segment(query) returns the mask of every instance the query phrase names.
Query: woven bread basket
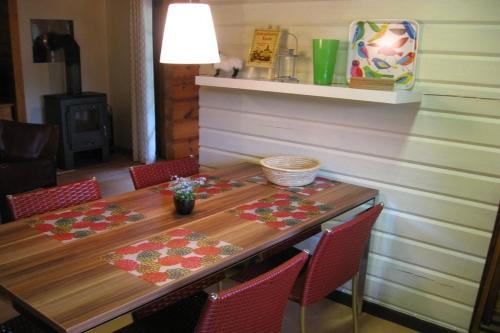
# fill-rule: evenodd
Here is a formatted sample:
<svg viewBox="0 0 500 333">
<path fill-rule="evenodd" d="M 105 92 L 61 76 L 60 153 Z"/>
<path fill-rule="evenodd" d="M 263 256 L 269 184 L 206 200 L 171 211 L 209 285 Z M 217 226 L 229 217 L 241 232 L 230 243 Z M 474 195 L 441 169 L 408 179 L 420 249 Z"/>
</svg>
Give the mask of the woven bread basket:
<svg viewBox="0 0 500 333">
<path fill-rule="evenodd" d="M 313 182 L 316 176 L 320 166 L 320 162 L 318 160 L 306 157 L 286 155 L 288 156 L 276 156 L 265 158 L 260 161 L 264 174 L 269 181 L 275 184 L 283 186 L 301 186 L 309 184 Z"/>
</svg>

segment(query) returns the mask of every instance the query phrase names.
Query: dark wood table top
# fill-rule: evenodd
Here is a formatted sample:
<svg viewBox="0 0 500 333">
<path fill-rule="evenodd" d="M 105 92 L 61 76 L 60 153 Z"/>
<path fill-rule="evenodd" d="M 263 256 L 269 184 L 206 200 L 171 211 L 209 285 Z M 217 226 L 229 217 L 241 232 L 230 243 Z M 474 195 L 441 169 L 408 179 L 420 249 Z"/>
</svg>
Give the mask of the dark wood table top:
<svg viewBox="0 0 500 333">
<path fill-rule="evenodd" d="M 245 185 L 203 200 L 198 200 L 194 211 L 191 215 L 181 216 L 175 214 L 171 197 L 153 191 L 148 188 L 104 199 L 144 214 L 143 220 L 67 243 L 53 239 L 29 226 L 28 219 L 18 221 L 0 226 L 0 292 L 58 330 L 64 332 L 79 332 L 92 328 L 132 310 L 170 292 L 259 253 L 363 203 L 375 198 L 377 190 L 336 181 L 335 186 L 308 196 L 307 199 L 325 203 L 333 208 L 328 211 L 285 230 L 279 230 L 229 214 L 227 210 L 283 191 L 272 186 L 253 183 L 244 180 L 261 172 L 258 165 L 247 163 L 213 171 L 208 173 L 222 178 L 243 181 Z M 186 228 L 241 247 L 242 251 L 161 287 L 141 279 L 104 261 L 102 257 L 113 250 L 133 244 L 177 227 Z"/>
</svg>

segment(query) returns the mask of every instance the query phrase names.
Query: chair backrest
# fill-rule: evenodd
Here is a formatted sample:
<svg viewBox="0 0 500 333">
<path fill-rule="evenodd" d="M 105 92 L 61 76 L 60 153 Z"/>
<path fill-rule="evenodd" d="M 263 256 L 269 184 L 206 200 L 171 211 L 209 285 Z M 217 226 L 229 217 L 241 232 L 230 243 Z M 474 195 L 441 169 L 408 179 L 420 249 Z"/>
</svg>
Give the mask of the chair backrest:
<svg viewBox="0 0 500 333">
<path fill-rule="evenodd" d="M 209 298 L 201 315 L 196 329 L 196 333 L 225 333 L 234 332 L 245 333 L 264 332 L 269 333 L 280 332 L 282 324 L 284 310 L 288 296 L 299 273 L 308 258 L 307 253 L 302 252 L 274 269 L 240 285 L 224 291 L 217 295 L 212 294 Z"/>
<path fill-rule="evenodd" d="M 101 197 L 99 186 L 95 178 L 44 189 L 13 195 L 8 195 L 7 198 L 12 215 L 15 220 L 71 206 L 87 202 L 100 199 Z"/>
<path fill-rule="evenodd" d="M 181 159 L 162 161 L 146 165 L 133 166 L 129 169 L 134 185 L 135 189 L 139 189 L 169 181 L 175 176 L 184 177 L 195 175 L 199 172 L 199 168 L 197 160 L 193 157 L 187 157 Z"/>
<path fill-rule="evenodd" d="M 383 204 L 379 204 L 359 214 L 351 220 L 329 231 L 325 231 L 319 242 L 309 263 L 306 270 L 303 293 L 300 302 L 302 306 L 307 306 L 320 300 L 348 281 L 358 272 L 363 254 L 368 242 L 373 224 L 374 224 L 383 208 Z"/>
</svg>

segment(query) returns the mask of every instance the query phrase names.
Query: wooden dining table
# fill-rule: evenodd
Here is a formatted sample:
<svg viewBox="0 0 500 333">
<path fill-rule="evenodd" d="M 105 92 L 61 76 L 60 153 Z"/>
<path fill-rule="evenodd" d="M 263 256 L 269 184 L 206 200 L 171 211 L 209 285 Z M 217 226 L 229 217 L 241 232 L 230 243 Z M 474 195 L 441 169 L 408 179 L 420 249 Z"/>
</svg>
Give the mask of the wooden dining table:
<svg viewBox="0 0 500 333">
<path fill-rule="evenodd" d="M 226 181 L 226 188 L 197 201 L 193 213 L 184 216 L 176 214 L 170 194 L 164 189 L 155 186 L 103 199 L 126 212 L 133 211 L 137 219 L 132 223 L 114 223 L 115 227 L 86 234 L 81 232 L 79 238 L 70 239 L 49 233 L 38 225 L 52 217 L 41 216 L 24 219 L 0 226 L 0 292 L 24 310 L 59 332 L 80 332 L 92 329 L 123 316 L 148 303 L 257 255 L 282 245 L 300 241 L 319 231 L 322 223 L 358 206 L 375 199 L 378 190 L 336 181 L 332 182 L 330 187 L 304 195 L 299 193 L 292 193 L 268 183 L 249 181 L 252 177 L 262 176 L 260 166 L 249 163 L 244 163 L 235 166 L 207 171 L 207 176 Z M 134 267 L 128 268 L 113 261 L 131 249 L 147 248 L 148 240 L 152 242 L 179 228 L 191 231 L 195 235 L 203 235 L 214 241 L 206 244 L 230 244 L 236 250 L 192 270 L 183 270 L 182 276 L 172 280 L 163 279 L 161 283 L 144 277 L 134 262 L 128 261 Z M 293 194 L 314 213 L 302 219 L 298 214 L 295 222 L 280 229 L 280 224 L 268 225 L 245 212 L 252 202 L 269 202 L 268 198 L 282 198 Z M 229 187 L 227 181 L 239 185 Z"/>
</svg>

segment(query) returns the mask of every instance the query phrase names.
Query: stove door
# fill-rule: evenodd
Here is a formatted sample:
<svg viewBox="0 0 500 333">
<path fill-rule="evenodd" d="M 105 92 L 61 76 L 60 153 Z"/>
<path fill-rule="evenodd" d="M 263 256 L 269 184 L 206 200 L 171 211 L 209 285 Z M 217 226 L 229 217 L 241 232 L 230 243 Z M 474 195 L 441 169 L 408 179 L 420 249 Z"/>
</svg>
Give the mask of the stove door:
<svg viewBox="0 0 500 333">
<path fill-rule="evenodd" d="M 88 104 L 68 105 L 66 116 L 67 116 L 67 126 L 69 126 L 69 143 L 71 151 L 82 151 L 102 147 L 105 141 L 106 131 L 106 104 L 98 103 L 90 103 Z"/>
</svg>

